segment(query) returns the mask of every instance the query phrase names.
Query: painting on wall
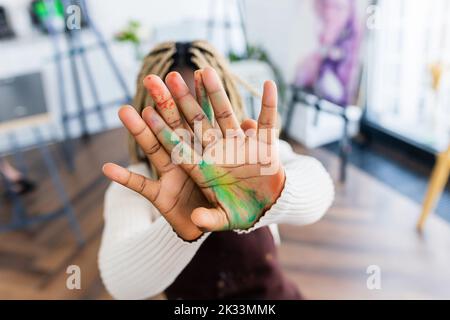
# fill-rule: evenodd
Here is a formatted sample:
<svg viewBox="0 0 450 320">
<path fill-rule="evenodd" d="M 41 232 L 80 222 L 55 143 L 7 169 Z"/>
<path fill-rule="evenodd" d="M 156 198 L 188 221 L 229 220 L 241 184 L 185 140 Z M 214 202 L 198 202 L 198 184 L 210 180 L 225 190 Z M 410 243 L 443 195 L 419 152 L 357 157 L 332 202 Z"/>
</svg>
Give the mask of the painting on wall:
<svg viewBox="0 0 450 320">
<path fill-rule="evenodd" d="M 318 25 L 317 41 L 314 50 L 300 59 L 295 76 L 294 84 L 298 87 L 341 106 L 346 106 L 354 102 L 360 68 L 360 49 L 364 23 L 359 10 L 357 0 L 314 0 L 311 7 L 312 13 Z"/>
</svg>

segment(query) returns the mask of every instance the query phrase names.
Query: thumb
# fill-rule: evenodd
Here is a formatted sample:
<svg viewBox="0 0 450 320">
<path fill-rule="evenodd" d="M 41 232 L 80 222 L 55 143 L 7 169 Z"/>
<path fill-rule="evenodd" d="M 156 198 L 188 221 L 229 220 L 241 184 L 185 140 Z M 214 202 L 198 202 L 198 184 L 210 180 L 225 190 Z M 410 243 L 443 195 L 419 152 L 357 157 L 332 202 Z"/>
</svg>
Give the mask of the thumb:
<svg viewBox="0 0 450 320">
<path fill-rule="evenodd" d="M 226 213 L 219 209 L 215 208 L 209 208 L 211 209 L 201 207 L 193 210 L 191 217 L 192 222 L 201 229 L 207 232 L 229 230 L 229 222 Z"/>
</svg>

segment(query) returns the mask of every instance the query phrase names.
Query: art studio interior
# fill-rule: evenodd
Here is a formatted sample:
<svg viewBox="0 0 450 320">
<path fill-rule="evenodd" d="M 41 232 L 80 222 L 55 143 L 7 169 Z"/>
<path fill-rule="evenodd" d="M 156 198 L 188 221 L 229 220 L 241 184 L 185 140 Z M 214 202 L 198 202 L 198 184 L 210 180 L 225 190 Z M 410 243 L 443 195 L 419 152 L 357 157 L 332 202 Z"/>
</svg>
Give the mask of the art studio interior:
<svg viewBox="0 0 450 320">
<path fill-rule="evenodd" d="M 171 0 L 0 0 L 0 299 L 54 300 L 167 299 L 365 299 L 450 299 L 450 21 L 450 0 L 195 0 L 191 1 Z M 225 132 L 229 127 L 245 134 L 243 153 L 252 139 L 278 149 L 268 159 L 277 165 L 276 174 L 251 171 L 266 164 L 219 165 L 202 162 L 191 165 L 170 162 L 170 133 L 178 134 L 177 127 L 198 136 L 192 124 L 196 118 L 203 126 L 223 132 L 216 143 L 232 139 Z M 247 134 L 249 128 L 258 133 L 268 126 L 278 133 L 274 140 Z M 176 145 L 189 145 L 183 137 Z"/>
</svg>

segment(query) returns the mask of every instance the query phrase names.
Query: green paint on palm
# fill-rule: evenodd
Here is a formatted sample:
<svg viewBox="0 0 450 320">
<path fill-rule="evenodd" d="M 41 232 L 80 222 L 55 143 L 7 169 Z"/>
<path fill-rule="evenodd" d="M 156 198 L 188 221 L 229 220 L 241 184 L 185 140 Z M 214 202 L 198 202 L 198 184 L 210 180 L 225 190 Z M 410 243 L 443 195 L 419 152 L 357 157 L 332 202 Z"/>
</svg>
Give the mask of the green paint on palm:
<svg viewBox="0 0 450 320">
<path fill-rule="evenodd" d="M 181 141 L 174 135 L 173 134 L 169 129 L 165 128 L 162 131 L 162 135 L 165 142 L 169 144 L 176 145 Z"/>
<path fill-rule="evenodd" d="M 199 165 L 201 171 L 206 181 L 213 181 L 213 185 L 211 188 L 222 205 L 226 206 L 231 215 L 230 219 L 231 227 L 234 228 L 245 229 L 251 227 L 261 215 L 264 209 L 269 202 L 266 200 L 259 200 L 256 196 L 255 190 L 244 188 L 240 182 L 230 183 L 230 178 L 224 175 L 225 171 L 203 161 L 201 161 Z"/>
</svg>

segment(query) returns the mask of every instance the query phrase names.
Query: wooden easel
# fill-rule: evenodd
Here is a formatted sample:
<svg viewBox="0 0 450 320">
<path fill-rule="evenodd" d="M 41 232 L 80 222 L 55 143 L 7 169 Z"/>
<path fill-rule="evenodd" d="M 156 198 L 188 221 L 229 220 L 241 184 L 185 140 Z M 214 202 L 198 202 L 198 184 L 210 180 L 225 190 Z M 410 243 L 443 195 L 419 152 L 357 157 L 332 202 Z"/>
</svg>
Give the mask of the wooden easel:
<svg viewBox="0 0 450 320">
<path fill-rule="evenodd" d="M 429 185 L 423 205 L 422 211 L 417 224 L 417 229 L 422 232 L 426 220 L 435 206 L 446 186 L 450 173 L 450 144 L 447 150 L 437 155 L 437 160 L 431 176 Z M 435 94 L 437 100 L 441 88 L 441 84 L 444 73 L 450 69 L 450 66 L 437 62 L 430 65 L 430 71 L 432 79 L 432 88 Z"/>
<path fill-rule="evenodd" d="M 439 199 L 446 185 L 449 178 L 450 172 L 450 145 L 447 150 L 441 153 L 437 157 L 437 161 L 432 173 L 427 193 L 424 201 L 422 210 L 421 215 L 418 221 L 417 227 L 419 231 L 422 231 L 427 218 L 428 218 L 436 203 Z"/>
</svg>

